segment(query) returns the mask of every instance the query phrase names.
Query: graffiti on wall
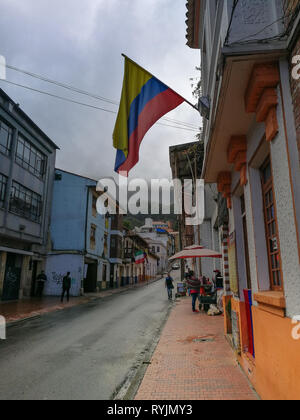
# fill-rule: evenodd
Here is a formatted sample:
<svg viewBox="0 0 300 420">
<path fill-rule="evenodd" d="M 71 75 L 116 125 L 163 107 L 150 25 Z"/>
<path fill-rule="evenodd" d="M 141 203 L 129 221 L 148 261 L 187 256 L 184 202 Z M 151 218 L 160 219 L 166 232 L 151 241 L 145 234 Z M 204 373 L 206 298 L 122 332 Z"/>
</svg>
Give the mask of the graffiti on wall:
<svg viewBox="0 0 300 420">
<path fill-rule="evenodd" d="M 83 267 L 83 260 L 82 256 L 74 255 L 54 255 L 48 257 L 47 263 L 46 274 L 48 278 L 45 287 L 45 295 L 54 296 L 60 296 L 62 289 L 63 279 L 66 275 L 68 271 L 71 273 L 71 288 L 70 292 L 71 296 L 79 296 L 81 291 L 81 287 Z"/>
<path fill-rule="evenodd" d="M 57 272 L 52 272 L 52 281 L 57 285 L 61 285 L 62 287 L 64 275 L 56 273 Z"/>
</svg>

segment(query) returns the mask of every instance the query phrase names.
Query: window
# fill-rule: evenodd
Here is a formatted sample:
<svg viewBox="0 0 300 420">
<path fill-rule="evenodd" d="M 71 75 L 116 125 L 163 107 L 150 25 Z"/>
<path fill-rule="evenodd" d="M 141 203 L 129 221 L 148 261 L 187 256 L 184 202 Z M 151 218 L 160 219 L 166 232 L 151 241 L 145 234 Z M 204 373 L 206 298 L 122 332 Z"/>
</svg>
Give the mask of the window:
<svg viewBox="0 0 300 420">
<path fill-rule="evenodd" d="M 280 254 L 279 239 L 278 235 L 277 218 L 275 206 L 271 161 L 269 157 L 261 169 L 261 175 L 263 195 L 264 216 L 265 222 L 269 265 L 271 286 L 272 290 L 282 290 L 281 256 Z"/>
<path fill-rule="evenodd" d="M 106 232 L 104 235 L 104 256 L 106 257 L 108 254 L 108 235 Z"/>
<path fill-rule="evenodd" d="M 96 246 L 96 233 L 97 227 L 94 225 L 91 226 L 90 239 L 90 248 L 94 250 Z"/>
<path fill-rule="evenodd" d="M 92 199 L 92 213 L 93 217 L 97 217 L 97 196 L 93 194 Z"/>
<path fill-rule="evenodd" d="M 18 138 L 16 158 L 16 162 L 20 164 L 24 168 L 28 170 L 35 175 L 41 178 L 44 176 L 46 169 L 46 163 L 47 159 L 45 155 L 44 155 L 33 146 L 20 135 Z"/>
<path fill-rule="evenodd" d="M 5 175 L 0 174 L 0 208 L 3 208 L 5 203 L 6 188 L 7 182 L 7 177 L 3 176 Z"/>
<path fill-rule="evenodd" d="M 6 124 L 2 121 L 0 119 L 0 152 L 6 155 L 8 155 L 10 154 L 12 139 L 12 134 L 13 132 L 11 128 Z"/>
<path fill-rule="evenodd" d="M 157 247 L 157 251 L 159 254 L 160 250 L 160 247 Z"/>
<path fill-rule="evenodd" d="M 107 281 L 107 265 L 103 265 L 102 277 L 102 281 L 105 282 Z"/>
<path fill-rule="evenodd" d="M 244 195 L 242 195 L 241 200 L 241 211 L 242 215 L 243 231 L 244 240 L 245 256 L 246 269 L 247 283 L 247 287 L 250 291 L 252 288 L 251 284 L 250 265 L 249 251 L 248 242 L 248 236 L 247 225 L 246 212 L 245 199 Z"/>
<path fill-rule="evenodd" d="M 10 198 L 10 211 L 11 211 L 25 218 L 37 223 L 40 223 L 41 219 L 42 209 L 42 201 L 41 196 L 13 181 L 12 186 Z"/>
<path fill-rule="evenodd" d="M 105 217 L 105 229 L 108 230 L 109 230 L 109 226 L 110 218 L 108 212 Z"/>
</svg>

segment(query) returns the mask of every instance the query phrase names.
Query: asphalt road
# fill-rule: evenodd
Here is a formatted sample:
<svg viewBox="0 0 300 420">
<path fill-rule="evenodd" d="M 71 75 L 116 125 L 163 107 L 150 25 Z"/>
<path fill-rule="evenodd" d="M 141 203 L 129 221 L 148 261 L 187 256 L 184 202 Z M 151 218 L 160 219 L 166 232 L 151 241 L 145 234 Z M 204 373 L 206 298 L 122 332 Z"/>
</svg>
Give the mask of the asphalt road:
<svg viewBox="0 0 300 420">
<path fill-rule="evenodd" d="M 135 289 L 84 305 L 45 315 L 43 317 L 12 326 L 8 328 L 6 341 L 0 341 L 0 400 L 7 400 L 87 400 L 85 399 L 102 400 L 110 399 L 116 390 L 138 367 L 144 363 L 147 352 L 157 337 L 172 305 L 167 300 L 167 293 L 164 287 L 164 281 L 162 280 L 144 287 Z"/>
</svg>

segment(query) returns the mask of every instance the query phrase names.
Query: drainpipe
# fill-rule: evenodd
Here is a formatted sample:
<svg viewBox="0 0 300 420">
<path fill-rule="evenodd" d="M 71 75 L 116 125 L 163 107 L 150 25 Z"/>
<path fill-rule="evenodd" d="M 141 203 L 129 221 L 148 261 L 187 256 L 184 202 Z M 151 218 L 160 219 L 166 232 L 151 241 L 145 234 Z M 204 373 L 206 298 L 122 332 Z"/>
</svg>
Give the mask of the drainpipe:
<svg viewBox="0 0 300 420">
<path fill-rule="evenodd" d="M 84 235 L 85 233 L 84 248 L 83 253 L 84 257 L 86 256 L 87 252 L 87 235 L 88 217 L 88 209 L 89 199 L 89 195 L 90 189 L 89 191 L 89 186 L 85 186 L 87 187 L 86 207 L 86 211 L 85 226 L 85 230 Z M 83 271 L 82 288 L 81 287 L 83 293 L 84 291 L 84 275 L 85 259 L 83 262 Z"/>
</svg>

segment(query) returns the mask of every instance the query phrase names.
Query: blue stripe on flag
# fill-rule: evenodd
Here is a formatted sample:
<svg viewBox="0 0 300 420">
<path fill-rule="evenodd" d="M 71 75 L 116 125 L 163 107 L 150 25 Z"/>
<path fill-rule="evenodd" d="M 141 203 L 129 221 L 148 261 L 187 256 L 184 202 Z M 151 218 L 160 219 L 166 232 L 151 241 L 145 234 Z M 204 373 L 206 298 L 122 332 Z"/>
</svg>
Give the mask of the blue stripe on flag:
<svg viewBox="0 0 300 420">
<path fill-rule="evenodd" d="M 127 159 L 125 155 L 123 150 L 117 150 L 116 160 L 115 165 L 115 171 L 117 172 L 120 167 L 126 160 Z"/>
<path fill-rule="evenodd" d="M 138 119 L 140 114 L 143 110 L 147 104 L 149 102 L 153 99 L 159 94 L 169 89 L 167 86 L 155 78 L 153 76 L 143 87 L 140 93 L 131 104 L 128 122 L 128 141 L 138 125 Z"/>
</svg>

